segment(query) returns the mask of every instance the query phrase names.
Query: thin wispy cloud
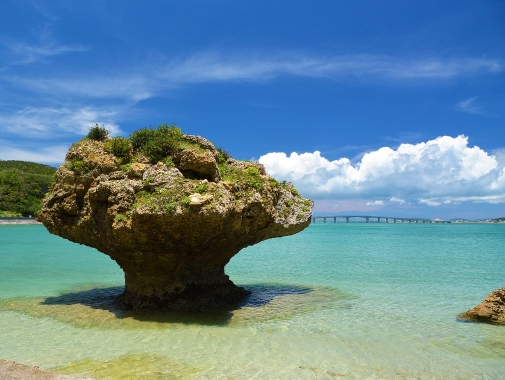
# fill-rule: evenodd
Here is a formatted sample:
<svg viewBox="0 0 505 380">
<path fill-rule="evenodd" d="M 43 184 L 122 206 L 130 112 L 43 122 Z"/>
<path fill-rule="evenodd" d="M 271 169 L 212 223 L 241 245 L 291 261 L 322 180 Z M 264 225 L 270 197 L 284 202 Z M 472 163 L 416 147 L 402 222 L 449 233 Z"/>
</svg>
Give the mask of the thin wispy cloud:
<svg viewBox="0 0 505 380">
<path fill-rule="evenodd" d="M 56 45 L 51 43 L 50 44 L 36 45 L 31 45 L 20 42 L 8 44 L 9 49 L 20 59 L 12 63 L 21 64 L 31 63 L 42 59 L 48 57 L 71 52 L 82 52 L 87 50 L 85 47 L 79 46 Z"/>
<path fill-rule="evenodd" d="M 477 97 L 472 97 L 468 99 L 463 101 L 458 102 L 456 106 L 458 109 L 464 112 L 475 114 L 484 114 L 484 113 L 481 108 L 481 107 L 476 104 Z"/>
<path fill-rule="evenodd" d="M 71 45 L 66 45 L 60 44 L 57 40 L 53 38 L 50 24 L 46 24 L 41 30 L 36 32 L 37 40 L 36 42 L 29 42 L 10 38 L 6 36 L 0 37 L 0 42 L 8 52 L 8 56 L 10 59 L 7 65 L 19 65 L 28 64 L 43 60 L 48 57 L 55 56 L 67 53 L 84 52 L 89 49 L 79 44 Z"/>
<path fill-rule="evenodd" d="M 116 76 L 99 76 L 82 74 L 82 76 L 74 79 L 70 78 L 33 78 L 11 75 L 0 76 L 0 80 L 27 91 L 52 95 L 56 98 L 60 98 L 66 96 L 72 96 L 87 99 L 105 99 L 109 101 L 122 100 L 135 103 L 142 100 L 148 99 L 159 93 L 160 84 L 152 78 L 148 78 L 141 74 L 128 74 Z"/>
<path fill-rule="evenodd" d="M 28 107 L 12 113 L 5 112 L 0 114 L 0 128 L 3 138 L 0 142 L 0 160 L 15 160 L 32 161 L 50 164 L 58 164 L 62 163 L 71 141 L 75 141 L 76 136 L 82 137 L 88 133 L 90 127 L 97 123 L 111 131 L 111 136 L 122 132 L 114 120 L 117 116 L 115 111 L 91 107 L 71 106 L 63 107 Z"/>
<path fill-rule="evenodd" d="M 55 136 L 61 137 L 62 134 L 67 135 L 84 135 L 88 132 L 90 127 L 99 121 L 114 134 L 120 133 L 119 126 L 112 121 L 116 115 L 116 111 L 98 109 L 90 107 L 61 107 L 57 108 L 45 107 L 27 107 L 23 109 L 12 113 L 0 114 L 0 124 L 4 133 L 31 138 L 55 138 Z"/>
<path fill-rule="evenodd" d="M 42 78 L 28 75 L 11 74 L 1 76 L 0 80 L 36 93 L 48 93 L 61 96 L 73 95 L 88 98 L 102 98 L 123 99 L 136 102 L 156 96 L 185 85 L 208 83 L 231 82 L 242 82 L 265 83 L 284 76 L 312 77 L 338 81 L 356 81 L 376 84 L 382 82 L 413 84 L 419 79 L 443 80 L 471 75 L 489 75 L 503 71 L 505 67 L 501 61 L 490 59 L 404 59 L 396 57 L 380 56 L 362 54 L 327 57 L 320 57 L 312 53 L 297 54 L 288 52 L 273 54 L 266 53 L 253 55 L 239 54 L 225 54 L 214 52 L 205 52 L 183 59 L 177 59 L 160 64 L 149 64 L 144 66 L 113 70 L 108 66 L 107 71 L 116 73 L 112 75 L 97 75 L 93 72 L 81 72 L 71 76 L 61 77 L 55 76 Z M 54 54 L 68 52 L 84 51 L 82 47 L 44 45 L 37 47 L 21 45 L 17 49 L 26 56 L 27 61 Z"/>
<path fill-rule="evenodd" d="M 384 80 L 406 80 L 436 78 L 441 79 L 481 73 L 494 73 L 503 71 L 504 67 L 503 63 L 497 60 L 487 59 L 413 59 L 405 59 L 394 57 L 362 54 L 327 57 L 319 57 L 311 53 L 297 54 L 288 52 L 277 54 L 261 54 L 253 56 L 241 55 L 227 56 L 222 54 L 209 52 L 195 55 L 187 59 L 175 61 L 167 65 L 160 73 L 160 77 L 174 83 L 197 83 L 217 81 L 266 81 L 284 75 L 289 75 L 311 77 L 324 77 L 336 80 L 350 79 L 369 80 L 377 79 Z"/>
<path fill-rule="evenodd" d="M 399 143 L 418 141 L 422 139 L 423 137 L 421 133 L 417 132 L 402 132 L 397 136 L 399 137 L 394 137 L 388 136 L 384 137 L 384 140 L 389 141 L 393 141 Z"/>
<path fill-rule="evenodd" d="M 435 198 L 421 199 L 418 203 L 425 204 L 431 206 L 438 206 L 444 204 L 453 204 L 457 205 L 463 202 L 486 203 L 497 204 L 501 203 L 505 203 L 505 194 L 495 194 L 497 195 L 479 196 L 456 196 Z"/>
<path fill-rule="evenodd" d="M 68 145 L 56 145 L 46 146 L 34 145 L 27 147 L 26 144 L 22 147 L 14 145 L 10 142 L 0 140 L 0 160 L 12 160 L 31 161 L 49 164 L 60 164 L 64 162 L 66 153 L 68 149 Z"/>
</svg>

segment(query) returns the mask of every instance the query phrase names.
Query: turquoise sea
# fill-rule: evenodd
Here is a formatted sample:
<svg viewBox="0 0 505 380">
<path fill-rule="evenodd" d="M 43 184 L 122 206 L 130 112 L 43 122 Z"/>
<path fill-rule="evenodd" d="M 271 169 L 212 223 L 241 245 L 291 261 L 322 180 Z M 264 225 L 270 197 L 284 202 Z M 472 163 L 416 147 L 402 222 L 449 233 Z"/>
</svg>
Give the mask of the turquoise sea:
<svg viewBox="0 0 505 380">
<path fill-rule="evenodd" d="M 253 294 L 241 307 L 223 312 L 192 315 L 174 314 L 123 313 L 115 308 L 112 299 L 122 290 L 123 276 L 118 266 L 106 256 L 93 249 L 50 235 L 43 226 L 0 226 L 0 357 L 69 374 L 106 379 L 402 379 L 505 379 L 505 326 L 459 321 L 456 316 L 481 302 L 487 294 L 505 284 L 505 225 L 463 224 L 436 224 L 319 223 L 294 236 L 270 240 L 245 249 L 232 259 L 225 270 L 232 280 L 252 290 Z"/>
</svg>

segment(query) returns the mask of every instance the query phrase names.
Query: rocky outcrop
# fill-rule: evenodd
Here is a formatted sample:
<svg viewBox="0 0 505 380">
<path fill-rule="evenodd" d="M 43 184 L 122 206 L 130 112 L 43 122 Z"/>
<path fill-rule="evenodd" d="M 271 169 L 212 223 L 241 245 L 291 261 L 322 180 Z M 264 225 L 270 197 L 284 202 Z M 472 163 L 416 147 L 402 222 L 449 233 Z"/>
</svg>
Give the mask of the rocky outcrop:
<svg viewBox="0 0 505 380">
<path fill-rule="evenodd" d="M 501 324 L 505 324 L 505 287 L 501 287 L 488 295 L 481 304 L 466 312 L 459 315 L 458 317 L 476 321 L 497 323 Z"/>
<path fill-rule="evenodd" d="M 126 287 L 118 302 L 125 308 L 158 308 L 170 310 L 199 310 L 216 308 L 239 301 L 248 293 L 230 281 L 223 269 L 229 260 L 243 248 L 267 239 L 297 233 L 309 225 L 313 202 L 300 196 L 290 183 L 280 183 L 266 174 L 262 164 L 235 160 L 206 140 L 198 136 L 182 135 L 175 148 L 161 161 L 153 162 L 139 148 L 120 158 L 107 150 L 107 141 L 84 139 L 72 146 L 66 156 L 66 163 L 58 169 L 54 186 L 46 198 L 38 219 L 53 233 L 75 242 L 93 247 L 111 257 L 124 270 Z"/>
</svg>

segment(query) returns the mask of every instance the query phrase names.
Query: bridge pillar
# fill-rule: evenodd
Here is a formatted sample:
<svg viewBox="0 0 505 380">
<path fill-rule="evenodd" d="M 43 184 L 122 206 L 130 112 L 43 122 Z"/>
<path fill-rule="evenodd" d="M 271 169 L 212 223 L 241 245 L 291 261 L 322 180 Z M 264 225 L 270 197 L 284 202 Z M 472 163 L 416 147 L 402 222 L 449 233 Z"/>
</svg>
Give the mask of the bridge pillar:
<svg viewBox="0 0 505 380">
<path fill-rule="evenodd" d="M 379 216 L 377 219 L 378 224 L 379 223 L 380 223 L 381 218 Z"/>
<path fill-rule="evenodd" d="M 386 223 L 389 223 L 389 218 L 386 217 Z"/>
<path fill-rule="evenodd" d="M 369 223 L 369 218 L 366 218 L 366 223 Z"/>
<path fill-rule="evenodd" d="M 347 217 L 346 219 L 346 223 L 349 223 L 349 218 Z"/>
<path fill-rule="evenodd" d="M 324 223 L 326 223 L 326 217 L 322 218 L 324 219 Z"/>
<path fill-rule="evenodd" d="M 336 217 L 332 218 L 334 219 L 334 223 L 336 223 Z"/>
</svg>

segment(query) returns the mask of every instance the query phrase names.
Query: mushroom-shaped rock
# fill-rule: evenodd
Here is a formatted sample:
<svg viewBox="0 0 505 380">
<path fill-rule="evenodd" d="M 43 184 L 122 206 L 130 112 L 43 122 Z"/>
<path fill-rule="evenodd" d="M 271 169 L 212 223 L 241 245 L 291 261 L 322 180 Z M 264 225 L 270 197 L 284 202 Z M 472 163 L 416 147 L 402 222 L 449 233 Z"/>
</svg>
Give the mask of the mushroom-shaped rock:
<svg viewBox="0 0 505 380">
<path fill-rule="evenodd" d="M 38 217 L 50 232 L 75 242 L 93 247 L 111 257 L 124 270 L 126 287 L 118 302 L 124 308 L 154 308 L 183 311 L 212 309 L 239 302 L 248 292 L 233 284 L 225 274 L 224 268 L 231 258 L 243 248 L 267 239 L 295 234 L 310 225 L 313 202 L 302 197 L 289 182 L 280 183 L 266 174 L 263 166 L 254 162 L 237 161 L 202 137 L 178 134 L 169 141 L 161 155 L 151 147 L 163 146 L 155 138 L 162 139 L 167 128 L 146 131 L 147 138 L 139 142 L 134 132 L 129 139 L 107 138 L 100 140 L 84 139 L 72 146 L 66 156 L 66 162 L 57 171 L 55 184 L 47 196 Z"/>
<path fill-rule="evenodd" d="M 501 324 L 505 324 L 505 287 L 501 287 L 488 295 L 481 304 L 466 312 L 459 315 L 458 317 L 476 321 L 497 323 Z"/>
</svg>

